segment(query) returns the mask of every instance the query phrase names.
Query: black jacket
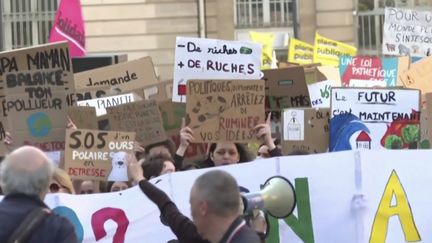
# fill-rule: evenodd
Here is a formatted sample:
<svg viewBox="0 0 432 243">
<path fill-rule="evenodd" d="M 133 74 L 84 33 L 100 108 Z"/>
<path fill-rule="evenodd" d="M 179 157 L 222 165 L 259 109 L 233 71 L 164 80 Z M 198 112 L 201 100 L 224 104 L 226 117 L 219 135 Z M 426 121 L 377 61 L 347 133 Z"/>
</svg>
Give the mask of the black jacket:
<svg viewBox="0 0 432 243">
<path fill-rule="evenodd" d="M 200 236 L 194 223 L 180 212 L 177 207 L 169 198 L 166 193 L 161 190 L 146 180 L 141 180 L 139 183 L 139 187 L 147 197 L 157 205 L 161 213 L 161 218 L 165 224 L 169 226 L 174 234 L 176 235 L 180 243 L 210 243 Z M 257 233 L 248 227 L 240 216 L 231 225 L 219 243 L 262 243 L 257 234 Z"/>
<path fill-rule="evenodd" d="M 31 211 L 38 207 L 49 208 L 38 198 L 20 194 L 12 194 L 4 197 L 0 204 L 0 242 L 7 242 L 9 237 Z M 65 218 L 51 213 L 34 232 L 27 243 L 74 243 L 78 242 L 74 229 L 70 221 Z"/>
<path fill-rule="evenodd" d="M 261 243 L 261 241 L 256 232 L 247 226 L 245 221 L 244 221 L 242 217 L 238 217 L 230 226 L 226 232 L 225 233 L 220 242 L 221 243 Z"/>
</svg>

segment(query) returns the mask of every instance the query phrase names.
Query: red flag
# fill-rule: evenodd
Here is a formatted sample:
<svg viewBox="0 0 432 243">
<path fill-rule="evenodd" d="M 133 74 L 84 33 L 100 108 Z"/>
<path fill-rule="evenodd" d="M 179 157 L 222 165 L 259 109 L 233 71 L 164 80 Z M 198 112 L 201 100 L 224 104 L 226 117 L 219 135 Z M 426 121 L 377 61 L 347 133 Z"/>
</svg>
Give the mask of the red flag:
<svg viewBox="0 0 432 243">
<path fill-rule="evenodd" d="M 56 14 L 56 17 L 52 28 L 50 33 L 49 42 L 55 42 L 60 41 L 67 40 L 69 44 L 69 49 L 71 57 L 77 57 L 86 55 L 85 42 L 85 34 L 84 23 L 82 15 L 80 0 L 62 0 Z"/>
</svg>

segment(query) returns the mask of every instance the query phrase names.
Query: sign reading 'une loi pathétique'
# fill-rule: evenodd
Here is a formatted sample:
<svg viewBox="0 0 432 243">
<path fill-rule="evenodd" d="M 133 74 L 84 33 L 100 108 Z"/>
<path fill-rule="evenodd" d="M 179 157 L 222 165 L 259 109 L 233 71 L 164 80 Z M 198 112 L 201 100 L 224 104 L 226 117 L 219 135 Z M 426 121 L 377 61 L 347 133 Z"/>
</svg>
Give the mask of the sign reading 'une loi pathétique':
<svg viewBox="0 0 432 243">
<path fill-rule="evenodd" d="M 235 79 L 239 80 L 248 79 L 260 79 L 260 73 L 261 49 L 259 44 L 247 42 L 218 40 L 212 39 L 189 38 L 183 37 L 177 37 L 176 42 L 176 48 L 172 100 L 175 102 L 186 102 L 186 82 L 191 79 Z"/>
</svg>

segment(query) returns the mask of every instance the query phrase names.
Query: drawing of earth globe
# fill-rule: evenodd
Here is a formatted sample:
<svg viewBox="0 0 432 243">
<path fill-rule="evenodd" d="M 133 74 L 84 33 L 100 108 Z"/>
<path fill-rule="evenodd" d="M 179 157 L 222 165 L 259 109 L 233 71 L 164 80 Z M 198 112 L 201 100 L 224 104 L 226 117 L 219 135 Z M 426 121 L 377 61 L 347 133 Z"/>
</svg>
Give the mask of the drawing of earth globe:
<svg viewBox="0 0 432 243">
<path fill-rule="evenodd" d="M 46 114 L 42 112 L 38 112 L 31 115 L 27 118 L 27 123 L 28 129 L 30 133 L 32 136 L 42 138 L 40 137 L 45 137 L 48 135 L 52 128 L 52 123 L 50 119 Z"/>
</svg>

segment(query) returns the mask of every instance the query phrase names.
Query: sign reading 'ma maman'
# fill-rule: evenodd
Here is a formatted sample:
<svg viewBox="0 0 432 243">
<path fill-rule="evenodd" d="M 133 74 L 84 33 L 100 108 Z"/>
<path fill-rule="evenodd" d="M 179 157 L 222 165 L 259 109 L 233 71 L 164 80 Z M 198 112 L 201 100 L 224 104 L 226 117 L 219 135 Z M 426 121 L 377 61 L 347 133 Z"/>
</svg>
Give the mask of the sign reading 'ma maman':
<svg viewBox="0 0 432 243">
<path fill-rule="evenodd" d="M 9 51 L 0 53 L 0 99 L 5 97 L 4 91 L 6 83 L 5 83 L 4 74 L 32 70 L 32 71 L 45 69 L 58 70 L 62 70 L 64 74 L 63 81 L 65 90 L 68 94 L 66 98 L 69 105 L 73 104 L 74 100 L 73 90 L 74 88 L 73 81 L 72 66 L 67 42 L 59 42 L 57 43 L 49 44 Z M 35 80 L 40 78 L 47 79 L 47 76 L 52 76 L 56 74 L 50 74 L 44 73 L 42 77 L 37 77 L 40 74 L 34 73 L 36 77 L 20 76 L 18 80 L 31 79 Z"/>
</svg>

